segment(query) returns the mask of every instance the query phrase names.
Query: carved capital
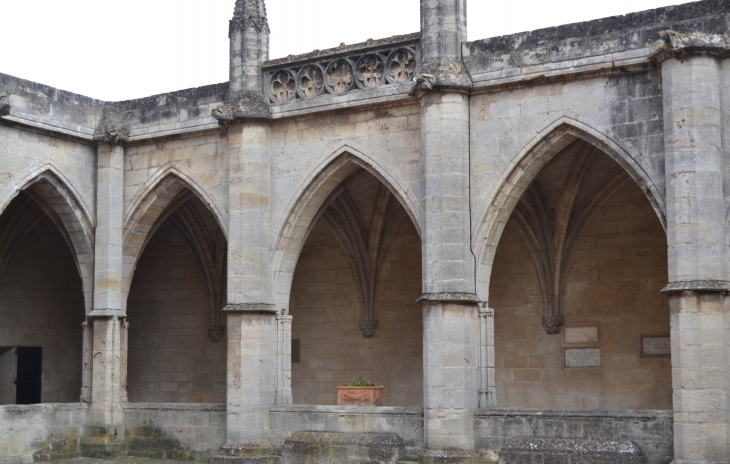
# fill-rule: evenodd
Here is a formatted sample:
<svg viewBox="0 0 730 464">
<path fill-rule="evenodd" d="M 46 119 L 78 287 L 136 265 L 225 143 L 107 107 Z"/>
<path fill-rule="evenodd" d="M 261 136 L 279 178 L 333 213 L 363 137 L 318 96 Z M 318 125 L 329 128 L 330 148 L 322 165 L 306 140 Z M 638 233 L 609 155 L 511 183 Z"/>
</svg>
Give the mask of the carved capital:
<svg viewBox="0 0 730 464">
<path fill-rule="evenodd" d="M 670 58 L 689 55 L 702 54 L 724 57 L 730 56 L 730 48 L 725 38 L 721 35 L 698 32 L 686 33 L 681 33 L 671 30 L 659 31 L 659 40 L 654 43 L 651 59 L 655 61 L 663 61 Z"/>
<path fill-rule="evenodd" d="M 93 137 L 95 142 L 100 143 L 114 144 L 116 145 L 125 143 L 129 141 L 128 131 L 112 123 L 108 123 L 96 130 Z"/>
<path fill-rule="evenodd" d="M 225 337 L 225 328 L 218 326 L 209 326 L 207 332 L 209 338 L 211 342 L 216 343 L 224 341 Z"/>
<path fill-rule="evenodd" d="M 564 316 L 546 316 L 542 318 L 542 323 L 545 330 L 547 334 L 556 334 L 560 332 L 560 328 L 564 325 Z"/>
<path fill-rule="evenodd" d="M 415 75 L 413 79 L 414 82 L 410 92 L 411 96 L 422 92 L 446 90 L 460 92 L 467 92 L 472 86 L 472 82 L 464 67 L 460 61 L 445 61 L 437 60 L 435 61 L 427 61 L 423 63 L 419 74 Z"/>
<path fill-rule="evenodd" d="M 8 94 L 3 92 L 4 93 L 0 93 L 0 117 L 8 115 L 10 112 L 11 106 L 9 102 L 9 96 Z"/>
<path fill-rule="evenodd" d="M 480 306 L 479 309 L 479 316 L 487 318 L 487 317 L 491 318 L 494 318 L 495 314 L 494 309 Z"/>
<path fill-rule="evenodd" d="M 377 330 L 378 326 L 378 321 L 374 320 L 364 320 L 359 323 L 360 330 L 364 338 L 372 338 L 375 334 Z"/>
</svg>

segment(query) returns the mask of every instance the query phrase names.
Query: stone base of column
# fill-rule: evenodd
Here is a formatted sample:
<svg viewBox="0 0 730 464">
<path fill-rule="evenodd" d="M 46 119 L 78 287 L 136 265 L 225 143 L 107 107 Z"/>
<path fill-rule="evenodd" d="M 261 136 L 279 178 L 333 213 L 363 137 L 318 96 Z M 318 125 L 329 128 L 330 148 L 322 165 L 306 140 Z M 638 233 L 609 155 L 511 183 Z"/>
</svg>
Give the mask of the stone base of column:
<svg viewBox="0 0 730 464">
<path fill-rule="evenodd" d="M 273 454 L 273 446 L 269 443 L 256 443 L 254 444 L 245 443 L 231 445 L 229 444 L 222 446 L 220 454 L 210 457 L 209 464 L 281 464 L 281 457 Z"/>
<path fill-rule="evenodd" d="M 419 452 L 418 462 L 424 464 L 475 464 L 484 462 L 475 450 L 423 450 L 420 454 Z"/>
<path fill-rule="evenodd" d="M 109 459 L 127 455 L 127 446 L 124 440 L 117 440 L 115 427 L 94 426 L 85 426 L 84 435 L 80 441 L 80 454 L 84 457 L 102 459 Z"/>
</svg>

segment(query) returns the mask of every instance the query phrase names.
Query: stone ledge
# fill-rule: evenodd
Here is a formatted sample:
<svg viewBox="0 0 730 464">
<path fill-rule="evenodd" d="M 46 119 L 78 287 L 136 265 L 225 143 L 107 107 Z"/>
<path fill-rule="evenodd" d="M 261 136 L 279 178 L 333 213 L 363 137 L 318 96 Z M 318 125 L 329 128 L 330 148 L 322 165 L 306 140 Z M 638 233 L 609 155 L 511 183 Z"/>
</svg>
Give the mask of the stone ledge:
<svg viewBox="0 0 730 464">
<path fill-rule="evenodd" d="M 270 413 L 309 413 L 332 414 L 357 414 L 380 415 L 410 415 L 423 417 L 423 408 L 417 407 L 401 407 L 379 406 L 353 406 L 331 405 L 282 405 L 280 406 L 270 406 Z"/>
<path fill-rule="evenodd" d="M 226 405 L 221 403 L 124 403 L 121 407 L 125 410 L 158 410 L 181 411 L 203 411 L 226 412 Z"/>
<path fill-rule="evenodd" d="M 553 410 L 531 409 L 510 409 L 506 408 L 484 409 L 475 410 L 474 417 L 541 417 L 548 418 L 552 417 L 605 418 L 636 418 L 641 419 L 645 418 L 670 419 L 674 418 L 674 412 L 670 410 Z"/>
<path fill-rule="evenodd" d="M 346 464 L 377 463 L 394 463 L 402 459 L 405 454 L 404 440 L 395 433 L 351 433 L 329 432 L 299 432 L 286 439 L 281 450 L 287 464 L 295 464 L 313 462 Z"/>
<path fill-rule="evenodd" d="M 279 312 L 274 304 L 258 303 L 243 303 L 239 304 L 229 304 L 224 307 L 221 311 L 228 313 L 265 313 L 278 314 Z"/>
<path fill-rule="evenodd" d="M 687 291 L 697 292 L 718 293 L 730 291 L 730 282 L 719 280 L 699 280 L 693 281 L 674 282 L 670 283 L 661 290 L 661 293 L 668 294 L 680 293 Z"/>
<path fill-rule="evenodd" d="M 483 302 L 478 296 L 479 295 L 473 293 L 457 292 L 443 292 L 439 293 L 426 293 L 421 295 L 416 301 L 416 303 L 455 303 L 472 304 L 476 305 Z"/>
</svg>

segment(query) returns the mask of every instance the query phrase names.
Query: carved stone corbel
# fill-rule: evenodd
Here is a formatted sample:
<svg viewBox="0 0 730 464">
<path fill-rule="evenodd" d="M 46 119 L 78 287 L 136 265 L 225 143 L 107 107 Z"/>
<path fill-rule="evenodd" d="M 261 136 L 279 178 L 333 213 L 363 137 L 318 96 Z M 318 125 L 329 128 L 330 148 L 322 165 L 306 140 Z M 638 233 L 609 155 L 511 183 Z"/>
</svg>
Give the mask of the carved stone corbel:
<svg viewBox="0 0 730 464">
<path fill-rule="evenodd" d="M 239 120 L 263 120 L 271 118 L 271 110 L 261 94 L 253 91 L 246 91 L 234 98 L 225 102 L 211 110 L 211 116 L 217 120 L 220 126 L 225 127 L 230 123 Z"/>
<path fill-rule="evenodd" d="M 360 330 L 364 338 L 372 338 L 376 333 L 378 326 L 378 320 L 361 320 L 359 323 Z"/>
<path fill-rule="evenodd" d="M 560 315 L 556 315 L 554 316 L 546 316 L 542 318 L 542 324 L 547 334 L 556 334 L 560 332 L 560 328 L 564 325 L 564 316 Z"/>
<path fill-rule="evenodd" d="M 11 106 L 9 100 L 9 96 L 8 94 L 3 92 L 4 93 L 0 93 L 0 117 L 5 116 L 7 116 L 10 112 Z"/>
<path fill-rule="evenodd" d="M 125 129 L 112 123 L 108 123 L 96 130 L 93 137 L 95 142 L 100 143 L 114 144 L 116 145 L 123 144 L 129 141 L 128 131 Z"/>
</svg>

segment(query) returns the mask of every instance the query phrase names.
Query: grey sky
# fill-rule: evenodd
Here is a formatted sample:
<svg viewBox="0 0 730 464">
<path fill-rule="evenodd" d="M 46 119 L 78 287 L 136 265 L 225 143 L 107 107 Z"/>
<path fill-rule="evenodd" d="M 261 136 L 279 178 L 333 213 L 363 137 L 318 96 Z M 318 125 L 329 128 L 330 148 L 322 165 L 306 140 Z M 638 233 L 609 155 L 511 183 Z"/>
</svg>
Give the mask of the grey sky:
<svg viewBox="0 0 730 464">
<path fill-rule="evenodd" d="M 2 44 L 0 48 L 0 72 L 13 75 L 104 100 L 122 100 L 220 82 L 228 81 L 228 21 L 231 17 L 235 0 L 125 0 L 121 2 L 106 0 L 0 0 L 0 17 L 3 23 Z M 329 0 L 267 0 L 271 37 L 271 58 L 337 46 L 341 42 L 350 43 L 419 31 L 419 0 L 368 0 L 357 2 Z M 614 0 L 607 2 L 584 0 L 547 1 L 543 0 L 468 0 L 469 40 L 473 40 L 621 14 L 686 2 L 665 0 Z"/>
</svg>

